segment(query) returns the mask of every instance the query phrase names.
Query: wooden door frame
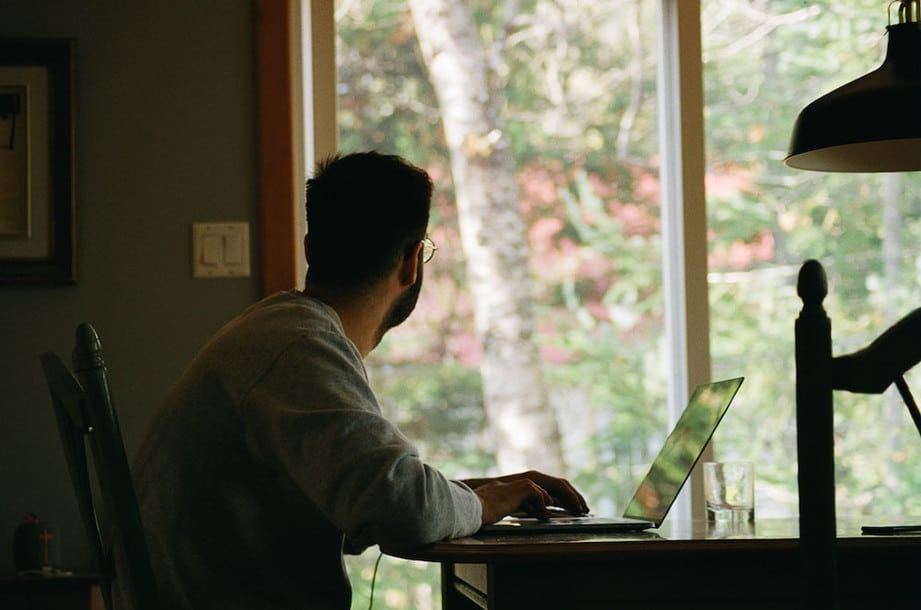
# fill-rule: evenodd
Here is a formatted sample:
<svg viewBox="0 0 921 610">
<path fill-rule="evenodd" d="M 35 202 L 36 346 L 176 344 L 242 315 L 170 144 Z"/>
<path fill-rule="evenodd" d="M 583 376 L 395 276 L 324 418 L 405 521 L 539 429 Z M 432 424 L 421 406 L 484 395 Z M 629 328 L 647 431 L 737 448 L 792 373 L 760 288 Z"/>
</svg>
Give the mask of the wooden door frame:
<svg viewBox="0 0 921 610">
<path fill-rule="evenodd" d="M 265 294 L 291 288 L 297 281 L 296 273 L 295 214 L 295 119 L 293 99 L 293 79 L 291 43 L 291 13 L 289 0 L 255 0 L 256 93 L 257 99 L 258 159 L 262 285 Z"/>
<path fill-rule="evenodd" d="M 334 1 L 330 0 L 254 0 L 257 107 L 262 288 L 264 295 L 298 286 L 302 280 L 306 266 L 302 253 L 302 243 L 305 226 L 303 199 L 306 168 L 337 150 Z M 309 53 L 303 51 L 302 37 L 309 40 Z"/>
</svg>

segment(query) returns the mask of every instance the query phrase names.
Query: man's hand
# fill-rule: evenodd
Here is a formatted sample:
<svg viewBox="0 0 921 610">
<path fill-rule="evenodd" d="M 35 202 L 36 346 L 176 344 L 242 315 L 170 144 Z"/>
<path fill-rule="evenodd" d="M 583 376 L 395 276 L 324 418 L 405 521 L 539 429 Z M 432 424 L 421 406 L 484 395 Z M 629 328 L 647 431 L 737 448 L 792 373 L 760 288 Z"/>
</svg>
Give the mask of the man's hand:
<svg viewBox="0 0 921 610">
<path fill-rule="evenodd" d="M 589 509 L 583 497 L 567 480 L 535 471 L 526 472 L 494 478 L 474 479 L 462 481 L 473 489 L 480 499 L 482 506 L 482 524 L 493 523 L 514 512 L 523 511 L 532 516 L 540 518 L 549 518 L 548 506 L 558 506 L 575 515 L 586 514 Z"/>
</svg>

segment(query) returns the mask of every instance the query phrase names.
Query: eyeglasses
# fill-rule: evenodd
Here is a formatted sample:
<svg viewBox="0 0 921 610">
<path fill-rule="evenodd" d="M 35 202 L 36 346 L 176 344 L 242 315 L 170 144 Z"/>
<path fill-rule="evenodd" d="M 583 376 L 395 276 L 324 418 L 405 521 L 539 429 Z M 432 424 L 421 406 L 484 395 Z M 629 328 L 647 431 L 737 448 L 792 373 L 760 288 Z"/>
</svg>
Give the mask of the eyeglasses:
<svg viewBox="0 0 921 610">
<path fill-rule="evenodd" d="M 433 258 L 434 254 L 438 249 L 434 242 L 427 236 L 421 240 L 422 246 L 422 257 L 423 263 L 427 263 Z"/>
</svg>

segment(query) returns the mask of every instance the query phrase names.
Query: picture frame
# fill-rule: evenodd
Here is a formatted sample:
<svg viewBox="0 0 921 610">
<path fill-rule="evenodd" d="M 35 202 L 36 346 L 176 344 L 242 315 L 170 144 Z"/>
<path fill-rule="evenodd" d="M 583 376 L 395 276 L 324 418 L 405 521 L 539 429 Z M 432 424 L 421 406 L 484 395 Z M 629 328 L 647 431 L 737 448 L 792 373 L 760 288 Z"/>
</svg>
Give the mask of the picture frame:
<svg viewBox="0 0 921 610">
<path fill-rule="evenodd" d="M 47 283 L 76 283 L 76 247 L 74 161 L 74 94 L 73 43 L 72 39 L 0 38 L 0 284 Z"/>
</svg>

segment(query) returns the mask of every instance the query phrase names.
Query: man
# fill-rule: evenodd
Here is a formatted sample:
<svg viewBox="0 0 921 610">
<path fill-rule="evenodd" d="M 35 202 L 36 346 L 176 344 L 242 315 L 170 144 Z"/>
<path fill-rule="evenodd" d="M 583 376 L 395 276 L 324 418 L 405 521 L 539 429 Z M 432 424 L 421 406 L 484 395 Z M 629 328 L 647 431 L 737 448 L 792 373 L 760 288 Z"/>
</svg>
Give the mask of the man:
<svg viewBox="0 0 921 610">
<path fill-rule="evenodd" d="M 351 591 L 342 565 L 342 551 L 359 552 L 371 545 L 418 545 L 468 535 L 518 509 L 542 516 L 548 505 L 560 505 L 577 514 L 588 511 L 584 499 L 567 481 L 535 472 L 490 479 L 451 481 L 421 460 L 415 447 L 382 415 L 362 362 L 389 329 L 403 322 L 413 310 L 422 285 L 423 266 L 435 249 L 426 236 L 433 183 L 425 172 L 399 158 L 371 152 L 335 157 L 321 164 L 307 186 L 306 289 L 269 296 L 226 325 L 198 354 L 155 416 L 134 467 L 136 487 L 154 569 L 165 608 L 234 610 L 276 608 L 349 609 Z"/>
</svg>

